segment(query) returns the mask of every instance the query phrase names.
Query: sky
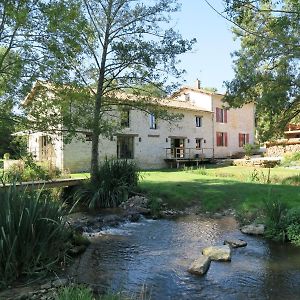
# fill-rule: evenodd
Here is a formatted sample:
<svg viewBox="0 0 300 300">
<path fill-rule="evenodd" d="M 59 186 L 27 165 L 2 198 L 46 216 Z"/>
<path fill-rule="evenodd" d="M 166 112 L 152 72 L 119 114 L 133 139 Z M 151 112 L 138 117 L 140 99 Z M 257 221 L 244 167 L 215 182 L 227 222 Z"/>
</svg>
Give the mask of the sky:
<svg viewBox="0 0 300 300">
<path fill-rule="evenodd" d="M 232 66 L 233 64 L 233 59 L 230 54 L 234 51 L 239 49 L 239 42 L 233 40 L 233 35 L 231 31 L 232 24 L 220 16 L 210 8 L 204 0 L 181 0 L 182 6 L 181 11 L 174 16 L 174 20 L 176 28 L 182 35 L 185 38 L 189 39 L 196 38 L 197 42 L 194 47 L 191 53 L 187 53 L 181 56 L 182 66 L 187 72 L 182 78 L 186 81 L 184 85 L 193 86 L 198 78 L 201 82 L 201 86 L 206 87 L 215 87 L 220 92 L 226 92 L 222 82 L 233 79 L 234 73 Z M 223 9 L 222 0 L 208 0 L 214 7 L 220 11 Z"/>
</svg>

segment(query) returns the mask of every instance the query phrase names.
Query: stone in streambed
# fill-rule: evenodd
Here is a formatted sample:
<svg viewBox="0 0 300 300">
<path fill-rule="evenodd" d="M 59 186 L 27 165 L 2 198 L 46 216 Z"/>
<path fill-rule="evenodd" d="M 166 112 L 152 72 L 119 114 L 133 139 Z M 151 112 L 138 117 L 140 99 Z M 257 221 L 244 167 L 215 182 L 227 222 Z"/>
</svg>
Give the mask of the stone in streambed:
<svg viewBox="0 0 300 300">
<path fill-rule="evenodd" d="M 227 239 L 224 241 L 224 245 L 228 245 L 232 247 L 233 248 L 243 247 L 247 246 L 247 242 L 243 240 L 237 239 Z"/>
<path fill-rule="evenodd" d="M 209 257 L 202 255 L 192 263 L 188 270 L 189 273 L 197 275 L 204 275 L 208 270 L 210 266 L 210 263 L 211 261 Z"/>
<path fill-rule="evenodd" d="M 231 249 L 228 245 L 225 245 L 221 246 L 212 246 L 205 248 L 202 250 L 202 254 L 209 257 L 211 260 L 216 261 L 230 261 L 231 259 Z"/>
<path fill-rule="evenodd" d="M 240 229 L 242 233 L 252 235 L 264 235 L 265 230 L 265 226 L 262 224 L 252 224 L 244 226 Z"/>
</svg>

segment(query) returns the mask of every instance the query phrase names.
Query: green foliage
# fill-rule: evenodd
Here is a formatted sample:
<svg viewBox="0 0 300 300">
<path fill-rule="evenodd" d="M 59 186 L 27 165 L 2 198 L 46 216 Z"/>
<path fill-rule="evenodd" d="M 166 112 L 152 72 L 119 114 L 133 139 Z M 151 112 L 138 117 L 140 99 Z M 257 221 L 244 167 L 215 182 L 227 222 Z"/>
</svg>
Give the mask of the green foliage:
<svg viewBox="0 0 300 300">
<path fill-rule="evenodd" d="M 4 181 L 9 183 L 14 182 L 25 182 L 37 180 L 49 180 L 60 176 L 60 172 L 56 167 L 52 168 L 44 166 L 38 164 L 29 156 L 24 158 L 23 163 L 18 163 L 11 166 L 4 174 Z"/>
<path fill-rule="evenodd" d="M 267 199 L 264 203 L 264 210 L 267 229 L 266 227 L 266 236 L 279 241 L 284 241 L 285 239 L 285 216 L 287 208 L 286 207 L 283 202 L 277 199 L 271 199 L 271 191 L 269 191 L 269 194 Z"/>
<path fill-rule="evenodd" d="M 295 166 L 300 165 L 300 151 L 292 153 L 286 153 L 283 157 L 283 159 L 281 165 L 286 167 L 291 166 Z"/>
<path fill-rule="evenodd" d="M 35 274 L 53 268 L 60 260 L 64 258 L 66 249 L 66 243 L 69 237 L 69 233 L 64 225 L 63 217 L 64 213 L 62 206 L 52 199 L 39 192 L 34 192 L 30 193 L 25 190 L 19 190 L 13 186 L 0 192 L 0 229 L 0 285 L 4 285 L 24 275 Z"/>
<path fill-rule="evenodd" d="M 234 53 L 235 61 L 234 60 L 235 78 L 230 82 L 226 82 L 227 92 L 225 99 L 232 107 L 239 107 L 246 103 L 255 103 L 259 137 L 262 142 L 281 136 L 287 123 L 299 114 L 299 105 L 300 101 L 299 92 L 300 87 L 299 78 L 299 20 L 300 2 L 287 0 L 278 1 L 274 0 L 265 1 L 261 0 L 225 0 L 227 16 L 235 25 L 233 31 L 236 38 L 240 39 L 241 49 Z"/>
<path fill-rule="evenodd" d="M 243 148 L 245 152 L 245 155 L 250 156 L 252 156 L 255 152 L 256 151 L 258 150 L 259 146 L 260 145 L 252 144 L 248 144 L 248 143 L 244 145 Z"/>
<path fill-rule="evenodd" d="M 81 203 L 86 205 L 90 208 L 111 207 L 117 207 L 122 202 L 127 199 L 130 192 L 137 186 L 139 177 L 138 170 L 134 162 L 123 160 L 106 159 L 103 163 L 100 164 L 98 173 L 95 181 L 90 181 L 82 185 L 75 195 L 75 199 Z"/>
<path fill-rule="evenodd" d="M 57 300 L 94 300 L 95 298 L 90 288 L 87 287 L 82 285 L 78 285 L 76 286 L 71 286 L 65 287 L 60 290 L 56 299 Z"/>
<path fill-rule="evenodd" d="M 8 153 L 4 153 L 3 158 L 4 160 L 8 160 L 10 158 L 10 154 Z"/>
</svg>

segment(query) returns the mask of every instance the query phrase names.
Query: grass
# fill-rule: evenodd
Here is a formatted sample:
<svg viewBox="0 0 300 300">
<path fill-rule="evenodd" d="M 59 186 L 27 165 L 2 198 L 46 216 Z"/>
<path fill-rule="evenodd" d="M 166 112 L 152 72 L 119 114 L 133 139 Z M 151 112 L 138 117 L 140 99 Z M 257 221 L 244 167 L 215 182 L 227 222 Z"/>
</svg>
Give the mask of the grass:
<svg viewBox="0 0 300 300">
<path fill-rule="evenodd" d="M 271 188 L 271 196 L 281 200 L 291 207 L 295 207 L 300 206 L 300 187 L 281 184 L 280 183 L 288 178 L 299 175 L 299 171 L 280 168 L 275 168 L 271 170 L 270 179 L 277 183 L 269 184 L 255 182 L 256 179 L 266 179 L 268 176 L 268 169 L 259 169 L 258 172 L 255 168 L 237 167 L 228 166 L 230 167 L 211 167 L 204 170 L 203 169 L 182 171 L 183 170 L 171 170 L 144 172 L 140 186 L 141 190 L 152 196 L 160 197 L 167 203 L 169 207 L 180 209 L 193 205 L 200 205 L 205 210 L 214 212 L 229 208 L 234 208 L 238 210 L 259 210 L 262 206 L 265 199 Z M 255 177 L 253 183 L 253 172 L 257 172 L 259 175 Z"/>
</svg>

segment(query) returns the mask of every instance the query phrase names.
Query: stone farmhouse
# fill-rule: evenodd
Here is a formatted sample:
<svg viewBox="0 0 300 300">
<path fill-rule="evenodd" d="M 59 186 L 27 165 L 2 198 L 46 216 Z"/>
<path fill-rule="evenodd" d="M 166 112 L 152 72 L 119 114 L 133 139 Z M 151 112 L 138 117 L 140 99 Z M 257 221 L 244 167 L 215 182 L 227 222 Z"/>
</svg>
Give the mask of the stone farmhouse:
<svg viewBox="0 0 300 300">
<path fill-rule="evenodd" d="M 158 119 L 154 115 L 134 109 L 119 113 L 124 129 L 110 138 L 102 138 L 99 145 L 101 161 L 106 157 L 114 157 L 120 159 L 132 159 L 143 169 L 163 168 L 169 165 L 177 166 L 181 163 L 193 163 L 197 164 L 202 161 L 213 158 L 226 158 L 243 151 L 243 145 L 247 143 L 254 143 L 255 135 L 255 108 L 253 104 L 249 104 L 237 109 L 226 109 L 226 103 L 222 102 L 223 95 L 201 89 L 199 80 L 194 87 L 183 87 L 162 103 L 169 112 L 179 113 L 184 116 L 179 122 L 170 122 Z M 89 170 L 91 154 L 91 134 L 87 132 L 82 132 L 82 138 L 73 140 L 67 144 L 64 138 L 64 134 L 49 134 L 41 132 L 28 134 L 28 149 L 37 161 L 50 162 L 61 170 L 67 170 L 71 172 L 81 172 Z M 31 92 L 32 101 L 34 101 L 34 92 Z"/>
</svg>

